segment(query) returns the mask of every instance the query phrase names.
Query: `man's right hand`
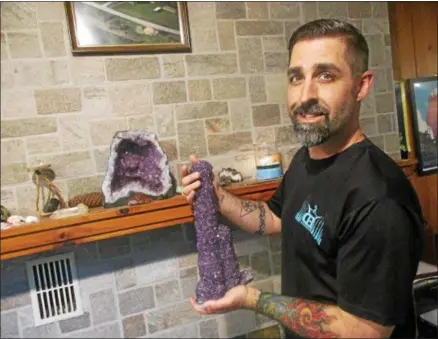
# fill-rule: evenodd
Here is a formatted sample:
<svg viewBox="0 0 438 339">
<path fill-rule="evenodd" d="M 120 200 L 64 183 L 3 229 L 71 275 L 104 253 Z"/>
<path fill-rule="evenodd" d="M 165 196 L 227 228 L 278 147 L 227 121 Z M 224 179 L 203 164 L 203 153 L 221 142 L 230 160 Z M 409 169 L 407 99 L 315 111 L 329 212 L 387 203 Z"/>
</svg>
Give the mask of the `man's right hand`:
<svg viewBox="0 0 438 339">
<path fill-rule="evenodd" d="M 189 203 L 192 203 L 194 198 L 196 189 L 197 189 L 201 186 L 200 180 L 200 176 L 199 172 L 194 172 L 190 174 L 189 169 L 185 164 L 181 169 L 181 180 L 183 187 L 183 194 L 186 198 Z M 190 155 L 189 160 L 193 166 L 198 161 L 195 155 Z"/>
</svg>

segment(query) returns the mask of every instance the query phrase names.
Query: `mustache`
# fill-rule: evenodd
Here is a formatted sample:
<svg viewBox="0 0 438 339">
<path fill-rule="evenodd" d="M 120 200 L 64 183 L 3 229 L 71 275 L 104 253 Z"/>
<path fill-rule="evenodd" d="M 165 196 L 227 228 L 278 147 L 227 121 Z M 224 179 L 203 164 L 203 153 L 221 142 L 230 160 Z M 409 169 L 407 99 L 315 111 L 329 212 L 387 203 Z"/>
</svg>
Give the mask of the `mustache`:
<svg viewBox="0 0 438 339">
<path fill-rule="evenodd" d="M 315 114 L 317 113 L 325 115 L 323 116 L 328 116 L 329 114 L 329 110 L 328 110 L 316 102 L 314 101 L 311 101 L 304 103 L 292 109 L 292 113 L 295 115 L 296 114 Z"/>
</svg>

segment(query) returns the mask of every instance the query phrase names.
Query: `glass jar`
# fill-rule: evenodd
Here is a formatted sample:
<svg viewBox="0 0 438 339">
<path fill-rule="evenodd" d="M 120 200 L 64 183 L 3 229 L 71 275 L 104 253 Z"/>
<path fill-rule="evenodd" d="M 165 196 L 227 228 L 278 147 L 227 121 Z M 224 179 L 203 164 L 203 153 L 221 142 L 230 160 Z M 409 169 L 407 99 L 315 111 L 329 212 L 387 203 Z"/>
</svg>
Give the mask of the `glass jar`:
<svg viewBox="0 0 438 339">
<path fill-rule="evenodd" d="M 262 143 L 255 146 L 256 177 L 257 180 L 270 180 L 280 178 L 282 175 L 281 160 L 281 156 L 277 149 L 276 145 L 273 143 Z"/>
</svg>

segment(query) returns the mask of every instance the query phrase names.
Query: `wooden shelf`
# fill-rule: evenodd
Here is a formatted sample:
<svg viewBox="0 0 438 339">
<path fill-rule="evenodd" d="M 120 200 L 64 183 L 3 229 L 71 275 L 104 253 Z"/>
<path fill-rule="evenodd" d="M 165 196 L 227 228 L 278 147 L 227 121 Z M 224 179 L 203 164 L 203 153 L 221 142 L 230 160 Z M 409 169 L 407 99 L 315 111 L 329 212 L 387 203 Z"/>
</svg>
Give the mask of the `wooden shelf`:
<svg viewBox="0 0 438 339">
<path fill-rule="evenodd" d="M 108 209 L 100 208 L 92 209 L 87 215 L 70 217 L 61 219 L 44 219 L 40 223 L 11 228 L 0 232 L 1 244 L 1 261 L 21 256 L 52 250 L 70 244 L 80 244 L 166 227 L 193 221 L 192 209 L 183 196 L 178 195 L 169 199 L 157 201 L 145 205 L 129 206 Z M 251 199 L 260 199 L 266 201 L 272 196 L 279 184 L 280 180 L 273 181 L 240 183 L 229 187 L 229 191 L 236 195 Z"/>
</svg>

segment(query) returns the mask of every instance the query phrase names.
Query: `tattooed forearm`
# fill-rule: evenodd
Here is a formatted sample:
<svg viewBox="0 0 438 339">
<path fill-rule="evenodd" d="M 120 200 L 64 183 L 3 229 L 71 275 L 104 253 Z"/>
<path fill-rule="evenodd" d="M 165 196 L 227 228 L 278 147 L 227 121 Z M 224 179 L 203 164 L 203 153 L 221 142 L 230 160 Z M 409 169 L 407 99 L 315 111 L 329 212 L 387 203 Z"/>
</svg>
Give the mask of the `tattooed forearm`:
<svg viewBox="0 0 438 339">
<path fill-rule="evenodd" d="M 259 219 L 260 217 L 259 224 L 259 228 L 258 233 L 261 235 L 263 235 L 265 231 L 265 208 L 263 203 L 261 202 L 259 202 L 259 208 L 260 212 Z"/>
<path fill-rule="evenodd" d="M 240 216 L 243 217 L 251 213 L 257 209 L 257 202 L 253 201 L 246 200 L 242 200 L 241 205 L 241 211 Z"/>
<path fill-rule="evenodd" d="M 256 311 L 261 313 L 275 320 L 280 322 L 290 330 L 303 337 L 318 338 L 336 338 L 340 335 L 334 331 L 330 326 L 333 322 L 337 320 L 336 316 L 327 314 L 325 306 L 317 302 L 283 296 L 271 293 L 265 293 L 261 293 L 256 305 Z"/>
</svg>

